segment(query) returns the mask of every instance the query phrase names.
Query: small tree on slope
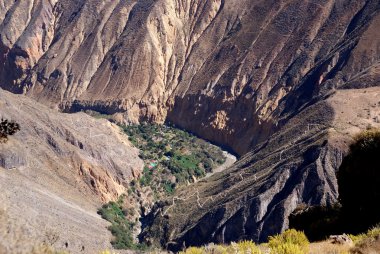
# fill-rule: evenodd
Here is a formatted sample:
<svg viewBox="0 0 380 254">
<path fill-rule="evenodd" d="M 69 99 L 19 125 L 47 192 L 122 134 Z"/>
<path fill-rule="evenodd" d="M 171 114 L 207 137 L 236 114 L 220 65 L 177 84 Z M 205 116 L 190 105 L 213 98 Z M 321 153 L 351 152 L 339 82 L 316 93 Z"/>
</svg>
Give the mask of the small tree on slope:
<svg viewBox="0 0 380 254">
<path fill-rule="evenodd" d="M 16 122 L 7 120 L 2 118 L 0 122 L 0 143 L 4 143 L 7 142 L 8 138 L 8 136 L 13 135 L 18 131 L 20 130 L 20 125 L 17 123 Z"/>
</svg>

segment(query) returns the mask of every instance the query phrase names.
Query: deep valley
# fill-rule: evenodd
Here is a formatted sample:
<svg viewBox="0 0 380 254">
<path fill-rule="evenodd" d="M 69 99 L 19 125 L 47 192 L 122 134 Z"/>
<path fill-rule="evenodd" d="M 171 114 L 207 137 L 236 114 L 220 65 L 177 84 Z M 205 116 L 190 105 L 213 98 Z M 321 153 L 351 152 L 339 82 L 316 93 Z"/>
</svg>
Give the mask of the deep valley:
<svg viewBox="0 0 380 254">
<path fill-rule="evenodd" d="M 331 214 L 339 216 L 338 224 L 327 224 L 326 233 L 352 233 L 351 254 L 377 249 L 376 211 L 363 196 L 378 200 L 376 184 L 377 174 L 377 131 L 380 126 L 380 2 L 376 0 L 70 0 L 0 0 L 0 246 L 0 253 L 27 253 L 42 246 L 72 253 L 95 253 L 116 247 L 138 250 L 155 247 L 161 250 L 180 251 L 189 246 L 204 248 L 213 243 L 215 248 L 252 250 L 279 234 L 277 243 L 297 235 L 302 241 L 294 244 L 304 252 L 307 248 L 302 234 L 286 231 L 291 226 L 294 213 L 301 213 L 300 227 L 310 239 L 327 237 L 324 233 L 313 234 L 314 227 L 332 221 Z M 356 211 L 354 226 L 335 232 L 349 217 L 347 210 Z M 345 182 L 355 187 L 353 192 L 344 191 Z M 358 205 L 353 205 L 344 197 L 347 193 Z M 271 248 L 284 248 L 275 243 Z"/>
</svg>

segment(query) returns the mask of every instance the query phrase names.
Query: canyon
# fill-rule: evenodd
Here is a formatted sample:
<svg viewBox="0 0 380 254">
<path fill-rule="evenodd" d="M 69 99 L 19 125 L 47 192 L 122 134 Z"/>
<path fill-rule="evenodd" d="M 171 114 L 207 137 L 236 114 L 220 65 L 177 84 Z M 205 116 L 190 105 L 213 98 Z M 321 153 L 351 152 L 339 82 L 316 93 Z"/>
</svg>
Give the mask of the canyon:
<svg viewBox="0 0 380 254">
<path fill-rule="evenodd" d="M 144 222 L 146 226 L 142 236 L 146 241 L 176 250 L 185 245 L 198 245 L 209 242 L 228 242 L 243 239 L 265 241 L 268 236 L 288 228 L 288 215 L 300 205 L 331 205 L 338 201 L 338 188 L 335 175 L 346 153 L 352 136 L 364 129 L 379 127 L 380 41 L 380 3 L 375 0 L 272 1 L 250 0 L 107 0 L 40 0 L 10 1 L 0 0 L 0 88 L 24 95 L 47 106 L 45 110 L 57 110 L 68 113 L 90 110 L 112 115 L 122 123 L 152 122 L 161 123 L 170 122 L 239 155 L 239 160 L 231 167 L 191 186 L 178 190 L 175 197 L 158 203 Z M 115 196 L 117 192 L 102 195 L 104 200 Z"/>
</svg>

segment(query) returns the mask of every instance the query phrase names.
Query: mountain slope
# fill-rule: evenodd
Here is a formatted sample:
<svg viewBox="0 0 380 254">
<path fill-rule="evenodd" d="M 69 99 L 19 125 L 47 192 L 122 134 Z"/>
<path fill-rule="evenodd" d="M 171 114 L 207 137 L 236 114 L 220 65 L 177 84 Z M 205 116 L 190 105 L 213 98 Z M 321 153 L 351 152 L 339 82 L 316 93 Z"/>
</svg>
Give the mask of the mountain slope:
<svg viewBox="0 0 380 254">
<path fill-rule="evenodd" d="M 108 113 L 127 112 L 127 118 L 133 120 L 146 119 L 161 122 L 167 119 L 204 137 L 233 148 L 236 152 L 243 154 L 274 132 L 283 118 L 279 116 L 285 109 L 280 105 L 287 101 L 295 107 L 306 102 L 321 89 L 360 84 L 362 79 L 370 86 L 378 81 L 378 45 L 379 35 L 376 28 L 379 21 L 377 1 L 310 2 L 288 1 L 224 1 L 220 0 L 100 1 L 27 1 L 2 4 L 1 45 L 1 86 L 12 91 L 27 93 L 44 102 L 71 112 L 89 108 Z M 308 90 L 306 94 L 298 90 L 303 87 Z M 303 100 L 296 100 L 303 93 Z"/>
<path fill-rule="evenodd" d="M 164 245 L 175 240 L 178 247 L 184 242 L 198 244 L 207 241 L 228 241 L 243 238 L 263 239 L 287 226 L 287 216 L 298 204 L 331 204 L 337 200 L 337 188 L 335 174 L 344 155 L 348 134 L 330 132 L 351 121 L 340 115 L 351 103 L 343 104 L 344 97 L 333 97 L 336 101 L 329 101 L 335 94 L 347 96 L 354 101 L 356 92 L 344 94 L 344 90 L 378 86 L 380 79 L 379 58 L 380 31 L 379 2 L 374 0 L 313 1 L 209 0 L 146 0 L 138 1 L 62 0 L 50 1 L 44 0 L 8 2 L 0 0 L 1 11 L 0 72 L 0 86 L 11 91 L 24 93 L 44 103 L 68 112 L 90 109 L 109 114 L 122 113 L 128 121 L 148 120 L 158 122 L 169 121 L 214 142 L 232 149 L 243 157 L 234 167 L 199 184 L 199 198 L 213 201 L 179 218 L 180 211 L 198 206 L 198 195 L 187 197 L 187 189 L 178 197 L 187 199 L 186 204 L 168 202 L 157 205 L 157 211 L 165 210 L 169 207 L 177 212 L 161 215 L 158 211 L 146 238 L 159 238 Z M 359 117 L 359 125 L 348 129 L 357 131 L 377 122 Z M 355 108 L 347 117 L 361 113 L 366 108 Z M 154 228 L 161 229 L 155 235 Z M 248 174 L 240 177 L 241 172 Z"/>
<path fill-rule="evenodd" d="M 380 128 L 378 119 L 380 112 L 379 96 L 380 87 L 353 90 L 341 90 L 325 101 L 314 104 L 301 112 L 276 134 L 242 157 L 235 165 L 223 172 L 189 187 L 181 188 L 174 197 L 157 204 L 150 217 L 146 221 L 148 226 L 143 235 L 146 240 L 159 243 L 173 250 L 177 250 L 185 246 L 199 245 L 208 242 L 224 243 L 248 238 L 258 242 L 265 242 L 269 236 L 287 228 L 289 224 L 288 217 L 299 205 L 333 205 L 338 200 L 338 187 L 336 183 L 336 173 L 347 151 L 352 136 L 369 127 Z"/>
<path fill-rule="evenodd" d="M 83 248 L 88 253 L 110 248 L 110 242 L 111 236 L 107 229 L 107 224 L 96 212 L 102 203 L 117 199 L 121 194 L 125 193 L 129 182 L 141 173 L 143 163 L 138 157 L 138 151 L 130 146 L 126 137 L 120 134 L 120 130 L 105 120 L 96 120 L 82 113 L 70 115 L 59 113 L 22 96 L 0 90 L 0 116 L 20 123 L 21 130 L 9 138 L 8 142 L 0 145 L 0 184 L 1 188 L 0 201 L 0 253 L 30 253 L 32 247 L 43 243 L 75 253 L 80 253 Z"/>
</svg>

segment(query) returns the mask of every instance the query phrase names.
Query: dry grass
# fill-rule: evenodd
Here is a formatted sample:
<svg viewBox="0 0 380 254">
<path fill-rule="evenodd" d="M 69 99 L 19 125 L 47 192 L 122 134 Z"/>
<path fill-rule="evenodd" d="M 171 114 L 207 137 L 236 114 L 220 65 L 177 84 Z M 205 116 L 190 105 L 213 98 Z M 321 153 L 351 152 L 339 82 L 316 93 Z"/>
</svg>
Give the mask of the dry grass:
<svg viewBox="0 0 380 254">
<path fill-rule="evenodd" d="M 61 251 L 57 251 L 53 248 L 50 246 L 42 244 L 43 245 L 40 245 L 36 246 L 32 249 L 31 254 L 70 254 L 67 252 Z"/>
<path fill-rule="evenodd" d="M 312 243 L 310 246 L 310 254 L 348 254 L 351 252 L 349 252 L 351 247 L 347 245 L 343 245 L 333 244 L 331 242 L 327 241 L 322 241 L 324 242 L 320 242 Z"/>
</svg>

